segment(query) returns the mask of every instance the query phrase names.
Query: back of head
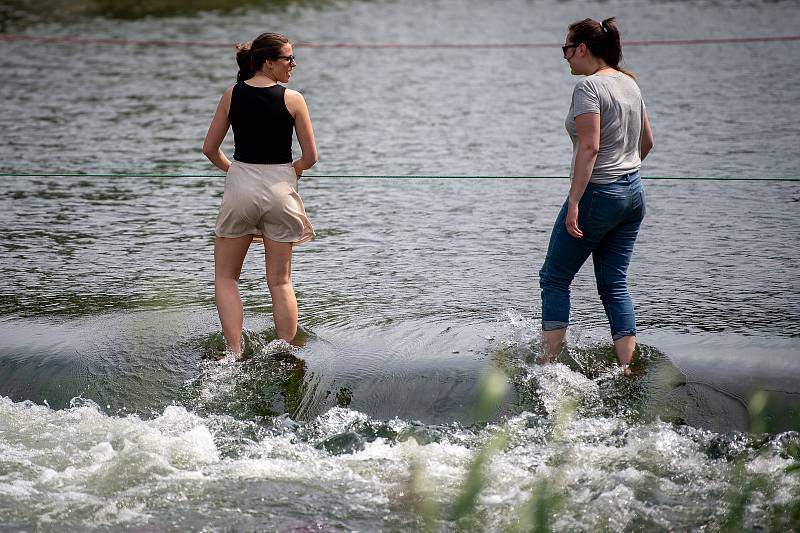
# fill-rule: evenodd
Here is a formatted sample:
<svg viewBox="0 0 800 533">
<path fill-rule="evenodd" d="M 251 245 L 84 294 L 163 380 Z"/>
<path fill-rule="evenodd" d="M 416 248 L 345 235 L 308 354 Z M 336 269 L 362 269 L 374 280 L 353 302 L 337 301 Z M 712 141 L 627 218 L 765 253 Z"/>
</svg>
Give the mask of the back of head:
<svg viewBox="0 0 800 533">
<path fill-rule="evenodd" d="M 260 35 L 255 40 L 236 44 L 236 58 L 239 69 L 237 76 L 237 82 L 241 82 L 253 77 L 257 71 L 261 69 L 266 60 L 271 59 L 273 60 L 280 56 L 284 46 L 290 42 L 288 38 L 278 33 L 267 32 Z"/>
<path fill-rule="evenodd" d="M 571 24 L 568 28 L 571 41 L 575 44 L 584 43 L 593 55 L 604 60 L 607 65 L 635 79 L 634 73 L 618 66 L 622 59 L 620 36 L 615 17 L 611 17 L 601 22 L 588 18 Z"/>
</svg>

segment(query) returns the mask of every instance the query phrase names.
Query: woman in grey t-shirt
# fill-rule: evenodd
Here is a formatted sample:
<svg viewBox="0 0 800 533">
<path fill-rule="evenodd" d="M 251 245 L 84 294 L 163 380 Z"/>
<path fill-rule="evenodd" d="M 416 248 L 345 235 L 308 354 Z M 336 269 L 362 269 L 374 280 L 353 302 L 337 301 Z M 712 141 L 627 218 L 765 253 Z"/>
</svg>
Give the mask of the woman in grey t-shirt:
<svg viewBox="0 0 800 533">
<path fill-rule="evenodd" d="M 639 175 L 641 163 L 653 146 L 653 136 L 640 91 L 631 73 L 619 67 L 622 54 L 615 18 L 599 22 L 588 18 L 570 25 L 563 51 L 573 74 L 587 76 L 576 85 L 565 126 L 573 144 L 570 191 L 552 230 L 546 259 L 539 273 L 542 298 L 543 351 L 546 360 L 553 360 L 561 352 L 570 312 L 569 287 L 574 277 L 591 253 L 593 260 L 597 287 L 608 318 L 618 359 L 627 374 L 636 344 L 636 326 L 633 305 L 627 286 L 627 271 L 640 225 L 645 213 L 645 199 Z"/>
</svg>

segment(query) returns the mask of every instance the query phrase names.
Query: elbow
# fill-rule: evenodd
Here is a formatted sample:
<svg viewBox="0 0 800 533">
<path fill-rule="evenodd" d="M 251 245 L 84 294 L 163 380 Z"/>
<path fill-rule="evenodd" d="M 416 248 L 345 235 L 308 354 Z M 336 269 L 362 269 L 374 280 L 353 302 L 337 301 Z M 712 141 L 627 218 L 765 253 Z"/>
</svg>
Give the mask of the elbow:
<svg viewBox="0 0 800 533">
<path fill-rule="evenodd" d="M 202 152 L 209 160 L 213 160 L 219 153 L 221 144 L 205 139 L 204 144 L 203 142 Z"/>
<path fill-rule="evenodd" d="M 653 149 L 654 147 L 654 138 L 651 132 L 647 132 L 647 134 L 643 136 L 642 143 L 645 148 L 649 151 Z"/>
<path fill-rule="evenodd" d="M 653 141 L 652 140 L 648 140 L 644 142 L 643 143 L 640 150 L 642 157 L 644 157 L 652 151 L 654 147 L 655 146 Z"/>
<path fill-rule="evenodd" d="M 308 169 L 315 165 L 318 161 L 318 155 L 316 151 L 307 154 L 303 154 L 302 158 Z"/>
<path fill-rule="evenodd" d="M 596 158 L 599 152 L 599 145 L 590 144 L 582 147 L 581 150 L 584 154 L 592 158 Z"/>
</svg>

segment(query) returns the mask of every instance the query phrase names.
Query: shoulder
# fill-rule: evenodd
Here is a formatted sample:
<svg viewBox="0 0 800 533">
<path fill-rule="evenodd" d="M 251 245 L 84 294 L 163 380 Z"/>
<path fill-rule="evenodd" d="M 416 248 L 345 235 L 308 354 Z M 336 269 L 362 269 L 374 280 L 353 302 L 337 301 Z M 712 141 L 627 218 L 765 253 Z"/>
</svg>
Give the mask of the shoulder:
<svg viewBox="0 0 800 533">
<path fill-rule="evenodd" d="M 224 110 L 226 114 L 230 111 L 230 106 L 233 92 L 236 86 L 229 86 L 223 93 L 220 99 L 219 104 L 220 108 Z"/>
<path fill-rule="evenodd" d="M 578 99 L 598 99 L 601 91 L 599 91 L 599 83 L 596 76 L 587 76 L 574 85 L 573 94 L 573 100 Z"/>
<path fill-rule="evenodd" d="M 587 76 L 580 80 L 574 87 L 573 93 L 596 93 L 598 87 L 599 81 L 597 80 L 597 76 L 591 75 L 592 76 Z"/>
<path fill-rule="evenodd" d="M 608 83 L 607 92 L 610 98 L 623 100 L 632 103 L 642 99 L 641 89 L 635 79 L 623 72 L 613 78 L 613 83 Z"/>
<path fill-rule="evenodd" d="M 298 102 L 304 101 L 303 95 L 298 91 L 289 88 L 285 88 L 285 98 L 287 101 Z"/>
<path fill-rule="evenodd" d="M 622 79 L 623 77 L 625 83 L 629 88 L 629 89 L 640 95 L 641 95 L 641 89 L 636 79 L 635 79 L 628 75 L 623 73 Z"/>
<path fill-rule="evenodd" d="M 230 102 L 233 93 L 237 86 L 238 85 L 235 85 L 228 87 L 224 92 L 222 96 L 222 100 L 225 101 Z"/>
<path fill-rule="evenodd" d="M 302 112 L 307 108 L 305 100 L 302 94 L 298 91 L 286 88 L 284 94 L 284 99 L 286 106 L 290 113 L 294 116 L 298 111 Z"/>
</svg>

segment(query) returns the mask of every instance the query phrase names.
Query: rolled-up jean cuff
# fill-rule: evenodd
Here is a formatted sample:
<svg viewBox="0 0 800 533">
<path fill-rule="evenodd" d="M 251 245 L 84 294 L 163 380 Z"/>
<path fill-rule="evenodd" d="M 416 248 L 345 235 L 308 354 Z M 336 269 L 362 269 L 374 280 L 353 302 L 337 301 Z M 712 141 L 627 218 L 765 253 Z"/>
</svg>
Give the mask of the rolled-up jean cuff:
<svg viewBox="0 0 800 533">
<path fill-rule="evenodd" d="M 568 324 L 567 322 L 557 321 L 542 321 L 542 331 L 550 331 L 567 328 Z"/>
<path fill-rule="evenodd" d="M 618 332 L 613 333 L 611 338 L 615 341 L 627 336 L 635 336 L 636 334 L 636 330 L 634 329 L 632 330 L 626 330 Z"/>
</svg>

